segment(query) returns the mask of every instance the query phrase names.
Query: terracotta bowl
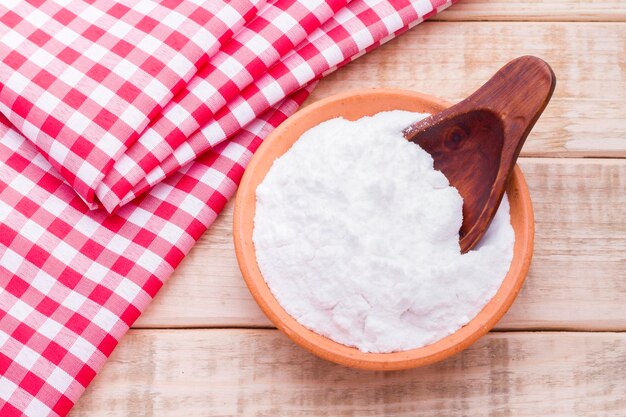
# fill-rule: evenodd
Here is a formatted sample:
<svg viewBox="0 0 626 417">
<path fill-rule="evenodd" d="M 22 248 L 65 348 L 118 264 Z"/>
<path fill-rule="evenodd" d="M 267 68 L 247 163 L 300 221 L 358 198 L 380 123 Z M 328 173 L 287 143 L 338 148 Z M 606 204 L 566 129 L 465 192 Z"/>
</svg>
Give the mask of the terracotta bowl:
<svg viewBox="0 0 626 417">
<path fill-rule="evenodd" d="M 366 353 L 333 341 L 302 326 L 283 309 L 274 297 L 264 280 L 257 264 L 252 237 L 256 203 L 256 187 L 264 178 L 274 160 L 286 152 L 305 131 L 326 120 L 341 116 L 351 120 L 382 111 L 398 109 L 432 113 L 440 111 L 451 104 L 436 98 L 409 91 L 385 89 L 373 89 L 343 93 L 319 101 L 301 110 L 292 116 L 269 135 L 253 157 L 243 177 L 237 195 L 234 214 L 234 242 L 239 265 L 248 288 L 261 309 L 276 326 L 296 343 L 313 353 L 327 360 L 351 367 L 375 370 L 394 370 L 412 368 L 437 362 L 464 349 L 490 330 L 510 307 L 518 293 L 528 272 L 533 249 L 534 219 L 530 196 L 525 180 L 520 168 L 516 166 L 507 189 L 511 210 L 511 220 L 515 234 L 514 255 L 510 269 L 497 293 L 473 320 L 454 333 L 432 344 L 416 349 L 391 353 Z"/>
</svg>

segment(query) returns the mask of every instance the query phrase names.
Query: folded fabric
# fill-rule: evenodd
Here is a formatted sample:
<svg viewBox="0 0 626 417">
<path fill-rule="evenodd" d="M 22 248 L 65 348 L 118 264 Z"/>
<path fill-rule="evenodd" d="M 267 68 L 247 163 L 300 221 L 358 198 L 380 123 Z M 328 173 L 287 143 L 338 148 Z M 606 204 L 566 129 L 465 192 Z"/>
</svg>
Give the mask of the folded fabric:
<svg viewBox="0 0 626 417">
<path fill-rule="evenodd" d="M 407 29 L 435 10 L 430 2 L 389 2 L 385 0 L 353 0 L 281 59 L 253 82 L 232 84 L 222 75 L 224 70 L 208 73 L 209 77 L 195 76 L 184 90 L 167 106 L 158 122 L 149 128 L 130 149 L 113 167 L 96 190 L 96 194 L 107 211 L 111 212 L 134 198 L 210 148 L 224 140 L 266 109 L 287 95 L 313 80 L 349 62 L 357 56 Z M 237 62 L 235 57 L 228 61 L 234 68 L 244 68 L 251 51 L 246 51 L 245 58 Z"/>
<path fill-rule="evenodd" d="M 80 195 L 89 199 L 93 186 L 136 138 L 138 134 L 172 97 L 226 40 L 256 14 L 261 1 L 236 0 L 232 2 L 210 0 L 201 3 L 173 1 L 127 0 L 120 2 L 71 0 L 63 6 L 57 1 L 11 1 L 0 3 L 0 55 L 3 59 L 0 63 L 0 111 L 46 156 L 53 166 Z"/>
<path fill-rule="evenodd" d="M 247 163 L 263 138 L 306 99 L 317 79 L 446 7 L 449 3 L 432 0 L 274 1 L 128 0 L 110 3 L 103 0 L 3 0 L 0 10 L 0 110 L 6 117 L 0 116 L 0 416 L 65 416 L 118 342 L 234 192 Z M 101 203 L 111 213 L 96 208 Z"/>
<path fill-rule="evenodd" d="M 228 99 L 231 82 L 257 78 L 265 69 L 346 4 L 346 0 L 278 0 L 271 4 L 263 4 L 258 16 L 245 29 L 229 40 L 235 31 L 226 29 L 229 19 L 237 29 L 255 13 L 261 2 L 237 1 L 232 3 L 205 1 L 198 6 L 193 2 L 168 1 L 161 6 L 150 0 L 128 0 L 124 4 L 98 0 L 91 6 L 82 0 L 72 0 L 62 10 L 55 1 L 47 0 L 37 7 L 22 0 L 13 10 L 5 9 L 4 23 L 8 29 L 2 38 L 0 54 L 7 55 L 0 67 L 0 82 L 4 87 L 0 93 L 0 110 L 47 158 L 90 207 L 96 208 L 95 189 L 112 165 L 137 138 L 150 120 L 194 74 L 199 75 L 192 81 L 197 89 L 206 89 L 214 83 Z M 176 108 L 194 112 L 200 103 Z M 211 61 L 212 65 L 203 65 L 220 47 L 224 47 Z M 234 74 L 239 69 L 250 74 Z M 207 82 L 197 83 L 208 76 Z M 206 54 L 201 48 L 207 44 Z M 167 124 L 166 129 L 177 128 Z"/>
</svg>

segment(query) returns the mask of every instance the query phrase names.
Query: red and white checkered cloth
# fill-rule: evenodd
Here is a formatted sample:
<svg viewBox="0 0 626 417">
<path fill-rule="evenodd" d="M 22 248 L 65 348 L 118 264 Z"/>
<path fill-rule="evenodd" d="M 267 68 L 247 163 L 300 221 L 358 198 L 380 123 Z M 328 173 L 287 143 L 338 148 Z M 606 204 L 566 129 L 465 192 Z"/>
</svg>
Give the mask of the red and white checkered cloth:
<svg viewBox="0 0 626 417">
<path fill-rule="evenodd" d="M 250 157 L 267 134 L 300 106 L 319 78 L 450 5 L 443 0 L 159 0 L 2 0 L 0 7 L 0 137 L 0 416 L 65 416 L 121 338 L 233 194 Z"/>
</svg>

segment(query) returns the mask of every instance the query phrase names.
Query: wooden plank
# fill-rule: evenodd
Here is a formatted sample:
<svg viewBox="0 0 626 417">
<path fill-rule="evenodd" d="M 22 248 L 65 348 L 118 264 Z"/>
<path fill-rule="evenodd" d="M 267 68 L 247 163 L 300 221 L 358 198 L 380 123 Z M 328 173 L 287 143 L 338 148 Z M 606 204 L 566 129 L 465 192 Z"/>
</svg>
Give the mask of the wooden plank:
<svg viewBox="0 0 626 417">
<path fill-rule="evenodd" d="M 626 3 L 622 1 L 614 1 L 592 0 L 585 1 L 573 0 L 529 0 L 525 1 L 513 0 L 462 0 L 434 18 L 434 20 L 461 21 L 626 21 Z"/>
<path fill-rule="evenodd" d="M 316 416 L 467 416 L 622 416 L 626 408 L 626 333 L 490 333 L 464 352 L 441 363 L 424 368 L 401 372 L 379 373 L 349 369 L 323 361 L 300 349 L 276 330 L 153 330 L 131 331 L 124 340 L 71 413 L 70 417 L 157 416 Z"/>
<path fill-rule="evenodd" d="M 498 325 L 498 329 L 535 329 L 626 330 L 626 251 L 626 159 L 570 159 L 524 158 L 520 161 L 531 191 L 536 219 L 536 234 L 534 258 L 527 281 L 513 307 Z M 271 326 L 250 296 L 238 269 L 232 243 L 232 202 L 210 229 L 199 241 L 136 324 L 137 327 L 230 327 Z"/>
<path fill-rule="evenodd" d="M 626 157 L 626 41 L 626 23 L 459 22 L 426 22 L 323 79 L 308 102 L 342 91 L 362 88 L 393 87 L 423 92 L 454 101 L 465 97 L 485 81 L 506 62 L 521 55 L 530 54 L 538 56 L 550 63 L 557 77 L 557 86 L 552 100 L 527 141 L 523 151 L 524 156 L 609 157 Z"/>
</svg>

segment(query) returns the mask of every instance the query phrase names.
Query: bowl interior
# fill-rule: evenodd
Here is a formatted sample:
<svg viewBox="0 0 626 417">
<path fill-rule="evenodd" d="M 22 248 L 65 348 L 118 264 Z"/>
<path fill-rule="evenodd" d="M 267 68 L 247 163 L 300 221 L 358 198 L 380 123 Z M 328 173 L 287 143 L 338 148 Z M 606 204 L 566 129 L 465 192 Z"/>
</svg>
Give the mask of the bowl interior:
<svg viewBox="0 0 626 417">
<path fill-rule="evenodd" d="M 270 134 L 254 155 L 242 179 L 237 195 L 234 217 L 234 242 L 239 265 L 248 288 L 263 311 L 276 326 L 299 345 L 325 359 L 351 367 L 376 370 L 404 369 L 429 364 L 443 359 L 467 347 L 482 335 L 489 331 L 508 309 L 519 291 L 529 269 L 534 233 L 534 220 L 528 189 L 520 169 L 516 166 L 507 188 L 511 209 L 511 221 L 515 234 L 514 254 L 510 269 L 497 293 L 473 320 L 454 333 L 430 345 L 406 351 L 382 354 L 361 352 L 357 349 L 337 343 L 302 326 L 283 309 L 274 297 L 264 280 L 257 264 L 252 237 L 256 204 L 256 187 L 264 178 L 275 159 L 285 153 L 304 132 L 323 121 L 341 116 L 351 120 L 383 111 L 396 109 L 432 113 L 440 111 L 450 104 L 433 97 L 403 90 L 375 89 L 339 94 L 317 102 L 297 112 Z"/>
</svg>

